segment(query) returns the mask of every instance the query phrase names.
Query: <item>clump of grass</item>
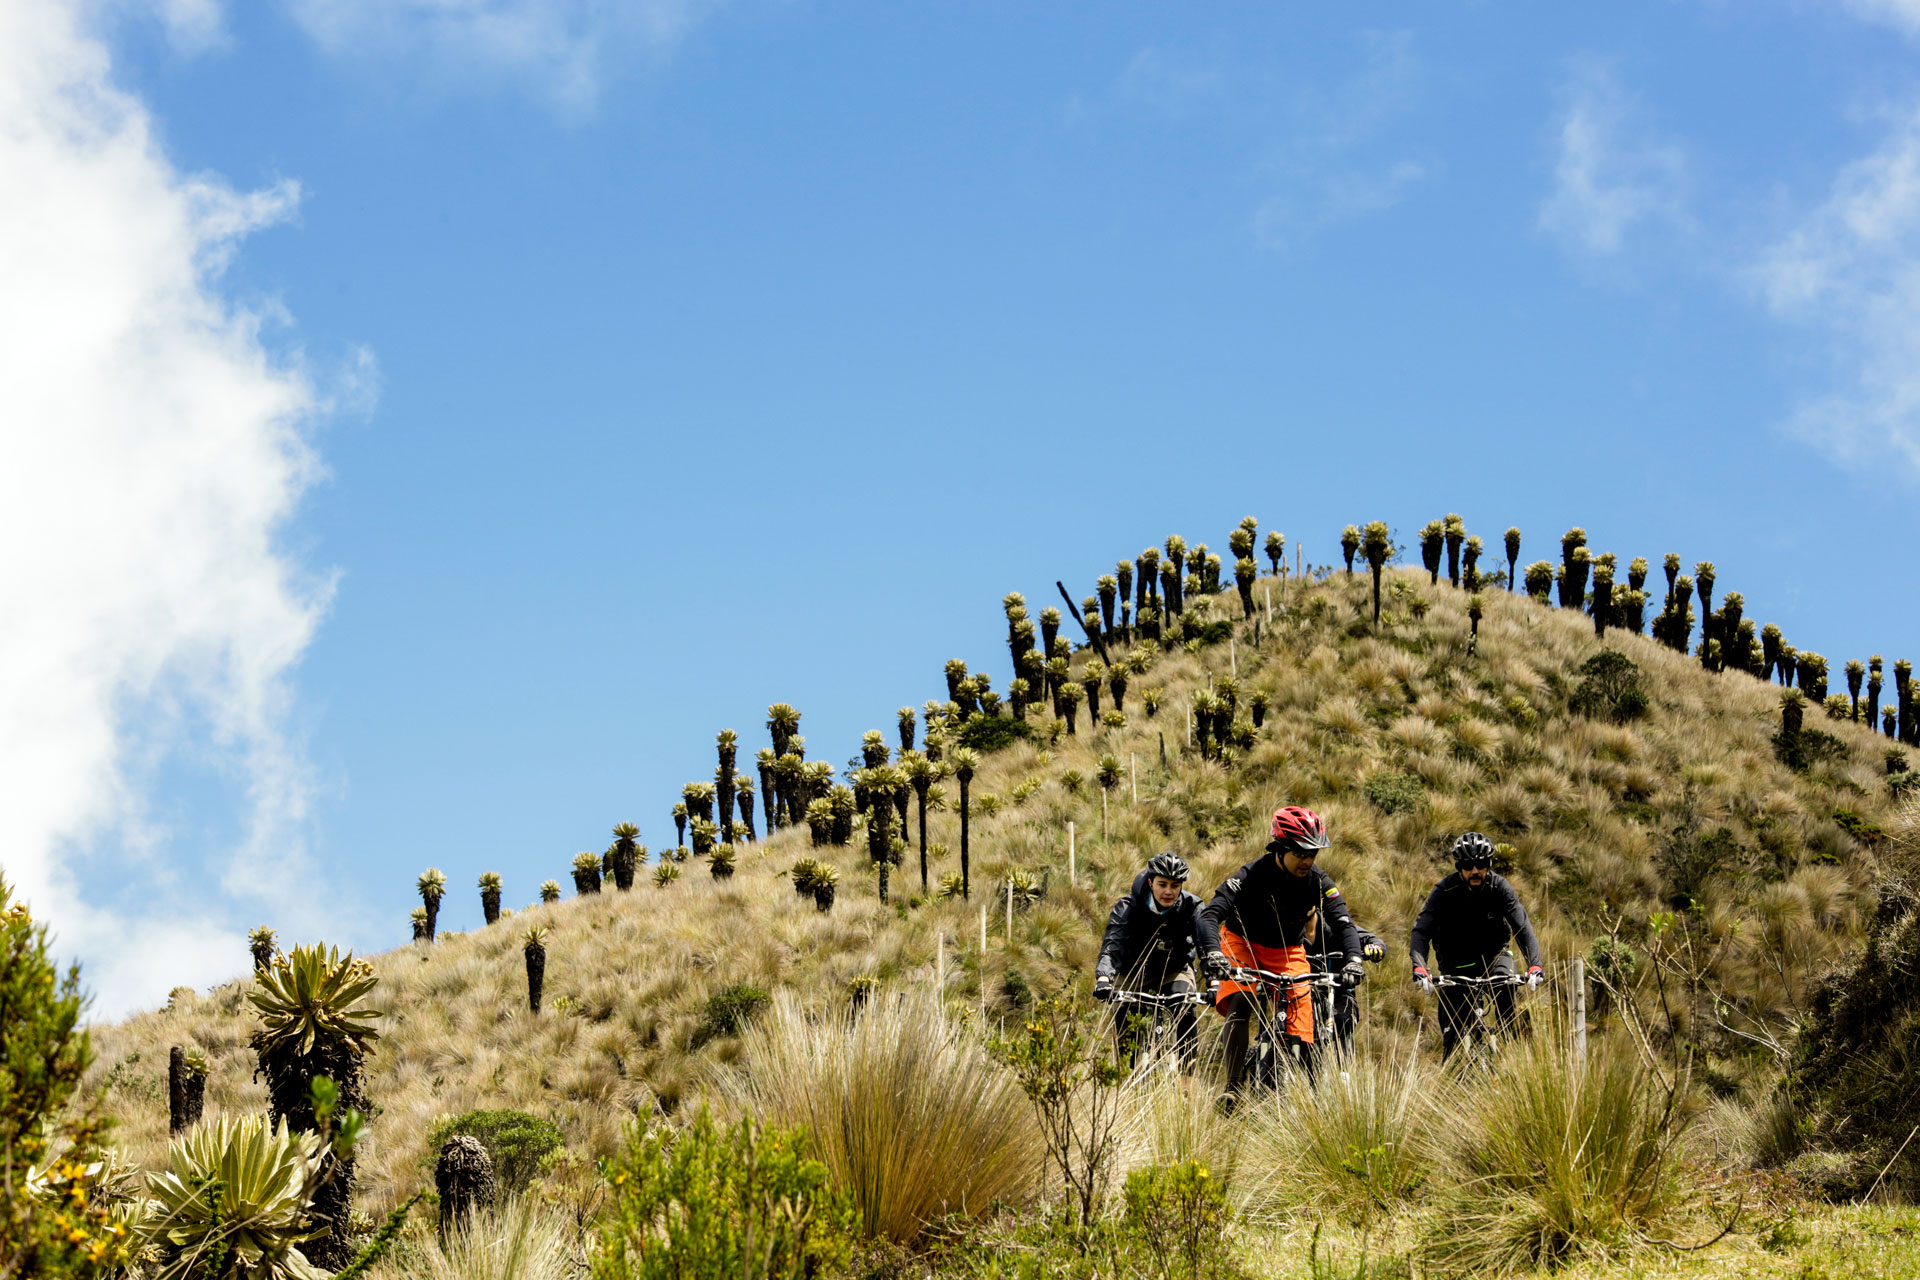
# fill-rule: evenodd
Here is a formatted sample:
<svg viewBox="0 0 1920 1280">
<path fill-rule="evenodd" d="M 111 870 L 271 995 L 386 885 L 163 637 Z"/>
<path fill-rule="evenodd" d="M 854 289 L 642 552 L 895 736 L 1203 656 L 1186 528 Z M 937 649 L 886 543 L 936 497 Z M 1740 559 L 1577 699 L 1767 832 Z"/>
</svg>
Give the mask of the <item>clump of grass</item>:
<svg viewBox="0 0 1920 1280">
<path fill-rule="evenodd" d="M 432 1236 L 405 1242 L 366 1274 L 366 1280 L 571 1280 L 580 1274 L 574 1259 L 581 1244 L 563 1217 L 527 1198 L 512 1198 L 498 1212 L 471 1215 L 442 1239 Z"/>
<path fill-rule="evenodd" d="M 1627 1043 L 1601 1042 L 1583 1064 L 1572 1063 L 1560 1026 L 1548 1026 L 1529 1040 L 1511 1044 L 1491 1075 L 1470 1087 L 1454 1087 L 1443 1092 L 1432 1156 L 1456 1184 L 1440 1230 L 1428 1243 L 1429 1258 L 1447 1270 L 1496 1273 L 1560 1264 L 1581 1255 L 1613 1256 L 1649 1245 L 1662 1225 L 1692 1198 L 1682 1170 L 1680 1145 L 1687 1125 L 1682 1106 L 1684 1079 L 1664 1087 Z"/>
<path fill-rule="evenodd" d="M 945 1217 L 978 1218 L 995 1206 L 1030 1203 L 1037 1191 L 1044 1149 L 1030 1107 L 1010 1074 L 987 1056 L 973 1036 L 950 1024 L 933 1000 L 895 994 L 874 996 L 857 1012 L 812 1018 L 783 993 L 762 1027 L 744 1043 L 741 1074 L 729 1082 L 741 1102 L 771 1125 L 806 1125 L 836 1185 L 851 1190 L 864 1234 L 909 1243 L 931 1223 Z"/>
<path fill-rule="evenodd" d="M 1303 1073 L 1294 1073 L 1277 1100 L 1252 1112 L 1238 1186 L 1245 1211 L 1254 1217 L 1278 1219 L 1302 1203 L 1330 1208 L 1355 1221 L 1369 1221 L 1375 1214 L 1395 1212 L 1424 1191 L 1432 1168 L 1430 1151 L 1436 1115 L 1436 1089 L 1443 1079 L 1427 1060 L 1410 1055 L 1403 1059 L 1382 1059 L 1363 1053 L 1334 1069 L 1329 1065 L 1310 1083 Z"/>
</svg>

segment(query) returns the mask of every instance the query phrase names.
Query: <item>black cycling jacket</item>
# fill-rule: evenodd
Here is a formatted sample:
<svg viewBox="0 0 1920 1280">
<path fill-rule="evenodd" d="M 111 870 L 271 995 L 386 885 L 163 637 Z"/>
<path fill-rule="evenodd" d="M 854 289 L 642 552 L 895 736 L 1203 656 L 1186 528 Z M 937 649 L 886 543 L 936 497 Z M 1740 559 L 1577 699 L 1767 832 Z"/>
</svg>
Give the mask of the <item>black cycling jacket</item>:
<svg viewBox="0 0 1920 1280">
<path fill-rule="evenodd" d="M 1413 927 L 1410 938 L 1411 959 L 1416 966 L 1426 967 L 1430 942 L 1436 951 L 1438 963 L 1447 968 L 1486 963 L 1506 948 L 1511 940 L 1518 942 L 1530 967 L 1541 965 L 1539 946 L 1527 913 L 1510 883 L 1497 874 L 1489 873 L 1488 884 L 1477 890 L 1469 886 L 1458 871 L 1441 880 L 1430 894 Z"/>
<path fill-rule="evenodd" d="M 1304 877 L 1295 877 L 1284 868 L 1276 855 L 1266 854 L 1228 876 L 1196 919 L 1202 953 L 1220 951 L 1219 930 L 1224 926 L 1254 944 L 1271 947 L 1302 945 L 1310 921 L 1317 910 L 1323 919 L 1321 937 L 1330 948 L 1355 956 L 1360 950 L 1356 932 L 1340 890 L 1328 874 L 1316 866 Z"/>
<path fill-rule="evenodd" d="M 1161 911 L 1151 898 L 1150 874 L 1144 871 L 1137 875 L 1129 895 L 1119 900 L 1110 913 L 1096 966 L 1096 976 L 1131 978 L 1158 988 L 1194 963 L 1195 955 L 1195 919 L 1201 903 L 1196 896 L 1183 890 L 1173 907 Z"/>
</svg>

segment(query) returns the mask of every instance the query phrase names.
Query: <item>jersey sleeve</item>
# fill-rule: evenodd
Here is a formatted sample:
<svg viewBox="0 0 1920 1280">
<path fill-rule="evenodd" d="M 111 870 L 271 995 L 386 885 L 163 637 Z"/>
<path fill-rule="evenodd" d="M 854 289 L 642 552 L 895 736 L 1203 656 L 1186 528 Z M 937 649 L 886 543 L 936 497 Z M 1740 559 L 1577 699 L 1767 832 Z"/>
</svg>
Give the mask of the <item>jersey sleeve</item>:
<svg viewBox="0 0 1920 1280">
<path fill-rule="evenodd" d="M 1096 976 L 1115 977 L 1118 966 L 1124 957 L 1127 933 L 1133 900 L 1131 893 L 1117 902 L 1110 913 L 1104 934 L 1096 967 Z"/>
<path fill-rule="evenodd" d="M 1196 940 L 1201 954 L 1205 955 L 1220 951 L 1220 930 L 1222 925 L 1236 918 L 1238 894 L 1241 890 L 1245 873 L 1243 869 L 1233 873 L 1217 888 L 1211 900 L 1197 914 L 1195 924 Z"/>
<path fill-rule="evenodd" d="M 1415 967 L 1423 968 L 1428 966 L 1429 945 L 1437 924 L 1441 901 L 1441 887 L 1437 884 L 1429 895 L 1412 928 L 1409 941 L 1411 958 Z"/>
<path fill-rule="evenodd" d="M 1517 893 L 1511 886 L 1506 885 L 1507 904 L 1505 912 L 1508 927 L 1512 937 L 1522 950 L 1529 967 L 1538 967 L 1542 964 L 1540 948 L 1528 914 Z"/>
<path fill-rule="evenodd" d="M 1361 945 L 1358 932 L 1341 891 L 1331 878 L 1322 873 L 1320 879 L 1322 917 L 1326 923 L 1330 949 L 1342 952 L 1345 960 L 1359 957 Z"/>
</svg>

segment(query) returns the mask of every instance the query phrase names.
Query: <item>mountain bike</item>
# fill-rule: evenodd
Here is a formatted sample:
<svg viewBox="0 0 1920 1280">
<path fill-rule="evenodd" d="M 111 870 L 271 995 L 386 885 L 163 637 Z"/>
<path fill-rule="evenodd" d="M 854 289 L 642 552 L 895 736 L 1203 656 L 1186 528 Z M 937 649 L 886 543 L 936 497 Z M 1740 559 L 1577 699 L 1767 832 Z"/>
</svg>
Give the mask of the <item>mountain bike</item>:
<svg viewBox="0 0 1920 1280">
<path fill-rule="evenodd" d="M 1115 988 L 1108 997 L 1125 1052 L 1131 1053 L 1133 1078 L 1138 1079 L 1157 1070 L 1183 1073 L 1191 1066 L 1182 1056 L 1178 1043 L 1177 1028 L 1184 1008 L 1201 1006 L 1208 1003 L 1206 996 L 1198 991 L 1163 993 L 1133 991 Z"/>
<path fill-rule="evenodd" d="M 1341 980 L 1331 973 L 1282 974 L 1256 968 L 1235 968 L 1229 970 L 1228 979 L 1254 989 L 1259 1028 L 1249 1045 L 1246 1078 L 1248 1086 L 1271 1091 L 1279 1087 L 1284 1063 L 1291 1063 L 1313 1076 L 1322 1032 L 1332 1035 L 1332 990 Z M 1315 1043 L 1309 1044 L 1286 1036 L 1286 1001 L 1295 988 L 1309 987 L 1313 1003 Z"/>
<path fill-rule="evenodd" d="M 1436 988 L 1465 988 L 1469 998 L 1462 1012 L 1462 1020 L 1455 1052 L 1459 1055 L 1463 1070 L 1470 1072 L 1489 1072 L 1498 1060 L 1501 1030 L 1491 1019 L 1492 994 L 1499 989 L 1525 986 L 1525 979 L 1516 974 L 1506 974 L 1484 977 L 1438 974 L 1433 980 Z"/>
</svg>

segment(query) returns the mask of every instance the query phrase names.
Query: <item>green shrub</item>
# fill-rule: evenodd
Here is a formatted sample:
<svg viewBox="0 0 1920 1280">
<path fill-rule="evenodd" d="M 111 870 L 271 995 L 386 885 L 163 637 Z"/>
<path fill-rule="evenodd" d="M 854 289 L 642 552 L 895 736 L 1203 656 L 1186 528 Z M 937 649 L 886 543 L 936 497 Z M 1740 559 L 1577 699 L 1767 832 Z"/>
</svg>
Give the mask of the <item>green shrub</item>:
<svg viewBox="0 0 1920 1280">
<path fill-rule="evenodd" d="M 1227 1228 L 1231 1220 L 1224 1183 L 1197 1159 L 1172 1165 L 1143 1168 L 1129 1174 L 1123 1192 L 1125 1235 L 1139 1246 L 1131 1251 L 1138 1258 L 1159 1263 L 1155 1273 L 1170 1280 L 1202 1280 L 1206 1277 L 1227 1277 L 1237 1272 L 1229 1257 Z"/>
<path fill-rule="evenodd" d="M 1222 619 L 1213 621 L 1192 630 L 1188 643 L 1197 647 L 1207 646 L 1224 643 L 1233 636 L 1233 623 L 1228 620 Z"/>
<path fill-rule="evenodd" d="M 1416 811 L 1425 801 L 1425 788 L 1420 779 L 1408 773 L 1395 771 L 1379 771 L 1370 775 L 1363 784 L 1362 791 L 1366 801 L 1385 814 L 1398 814 Z"/>
<path fill-rule="evenodd" d="M 1571 707 L 1576 713 L 1593 718 L 1602 718 L 1617 723 L 1627 723 L 1645 716 L 1650 704 L 1637 665 L 1623 654 L 1614 650 L 1604 650 L 1585 661 L 1579 669 L 1581 680 L 1570 700 Z"/>
<path fill-rule="evenodd" d="M 1855 839 L 1867 844 L 1875 843 L 1885 835 L 1884 830 L 1879 826 L 1867 820 L 1854 811 L 1844 808 L 1835 808 L 1832 812 L 1832 819 L 1840 828 Z"/>
<path fill-rule="evenodd" d="M 764 1129 L 747 1119 L 722 1132 L 704 1107 L 687 1130 L 636 1130 L 605 1169 L 615 1193 L 591 1272 L 597 1280 L 802 1280 L 833 1272 L 846 1258 L 856 1219 L 848 1195 L 835 1187 L 804 1129 Z"/>
<path fill-rule="evenodd" d="M 431 1164 L 446 1141 L 456 1135 L 469 1135 L 481 1143 L 492 1159 L 495 1176 L 504 1194 L 519 1194 L 540 1171 L 549 1157 L 565 1145 L 561 1129 L 550 1120 L 516 1110 L 476 1110 L 435 1123 L 428 1136 L 426 1161 Z"/>
<path fill-rule="evenodd" d="M 738 984 L 715 994 L 708 999 L 702 1018 L 693 1035 L 692 1048 L 698 1048 L 716 1038 L 738 1035 L 751 1020 L 769 1003 L 770 997 L 766 990 L 749 984 Z"/>
<path fill-rule="evenodd" d="M 955 735 L 958 745 L 983 753 L 991 753 L 1032 737 L 1032 728 L 1026 720 L 976 714 L 967 719 Z"/>
</svg>

